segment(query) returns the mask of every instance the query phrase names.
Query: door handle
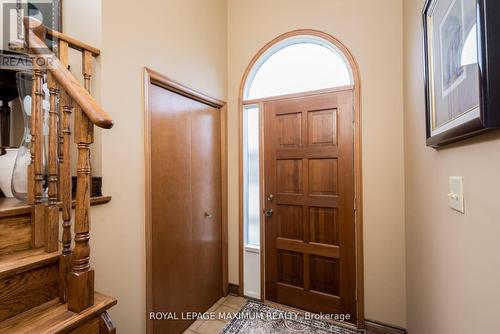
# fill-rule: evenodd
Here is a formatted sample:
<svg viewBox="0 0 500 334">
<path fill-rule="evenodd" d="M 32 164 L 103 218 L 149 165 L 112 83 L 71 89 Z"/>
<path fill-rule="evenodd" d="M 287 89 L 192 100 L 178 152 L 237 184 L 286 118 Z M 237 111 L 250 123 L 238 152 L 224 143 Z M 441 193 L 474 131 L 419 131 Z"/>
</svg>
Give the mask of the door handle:
<svg viewBox="0 0 500 334">
<path fill-rule="evenodd" d="M 274 212 L 273 213 L 273 209 L 266 209 L 265 208 L 264 213 L 266 217 L 270 217 L 272 216 Z"/>
<path fill-rule="evenodd" d="M 212 218 L 212 214 L 211 214 L 207 212 L 206 213 L 205 211 L 204 216 L 206 219 L 211 218 Z"/>
</svg>

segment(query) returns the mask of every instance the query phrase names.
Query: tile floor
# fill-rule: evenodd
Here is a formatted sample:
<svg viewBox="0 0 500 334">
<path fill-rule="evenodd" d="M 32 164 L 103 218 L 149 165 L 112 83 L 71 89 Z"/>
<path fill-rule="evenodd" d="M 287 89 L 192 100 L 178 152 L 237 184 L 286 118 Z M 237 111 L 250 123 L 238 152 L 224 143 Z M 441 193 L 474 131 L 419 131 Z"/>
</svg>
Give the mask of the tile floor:
<svg viewBox="0 0 500 334">
<path fill-rule="evenodd" d="M 221 314 L 226 315 L 229 313 L 237 313 L 242 308 L 246 301 L 246 298 L 228 295 L 227 297 L 223 297 L 212 306 L 207 312 L 214 312 L 217 320 L 202 320 L 200 319 L 194 322 L 184 333 L 189 334 L 218 334 L 231 319 L 230 318 L 220 319 L 225 317 L 218 315 Z M 304 311 L 283 305 L 270 302 L 268 302 L 269 306 L 289 312 L 293 312 L 301 314 Z M 333 321 L 328 321 L 337 325 L 339 324 Z M 367 332 L 367 334 L 374 334 L 376 333 Z"/>
<path fill-rule="evenodd" d="M 228 319 L 206 320 L 202 320 L 200 319 L 194 322 L 184 333 L 189 334 L 214 334 L 219 333 L 222 329 L 230 320 L 229 317 Z M 220 314 L 237 313 L 246 302 L 245 298 L 228 295 L 228 296 L 222 298 L 207 311 L 216 313 L 216 318 L 223 318 L 217 315 Z"/>
</svg>

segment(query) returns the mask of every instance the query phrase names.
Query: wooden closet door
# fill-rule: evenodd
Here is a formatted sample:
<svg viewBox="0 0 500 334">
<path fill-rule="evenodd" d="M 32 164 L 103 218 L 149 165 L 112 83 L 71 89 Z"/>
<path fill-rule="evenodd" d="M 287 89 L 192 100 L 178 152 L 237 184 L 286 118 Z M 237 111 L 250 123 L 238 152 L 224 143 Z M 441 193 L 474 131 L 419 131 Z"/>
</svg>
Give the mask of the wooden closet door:
<svg viewBox="0 0 500 334">
<path fill-rule="evenodd" d="M 208 310 L 222 295 L 222 264 L 221 195 L 220 114 L 220 110 L 201 104 L 200 108 L 192 113 L 191 130 L 192 205 L 193 239 L 193 261 L 196 269 L 194 273 L 196 285 L 197 297 L 195 306 L 199 309 Z"/>
<path fill-rule="evenodd" d="M 264 189 L 266 199 L 272 194 L 271 201 L 266 201 L 266 209 L 274 212 L 265 219 L 266 247 L 266 299 L 313 312 L 348 313 L 355 323 L 355 285 L 354 210 L 353 117 L 352 90 L 314 96 L 285 99 L 264 104 L 265 126 L 264 144 L 265 156 L 265 172 Z"/>
<path fill-rule="evenodd" d="M 222 296 L 221 237 L 220 150 L 219 110 L 189 98 L 157 86 L 152 85 L 150 89 L 151 129 L 151 186 L 152 286 L 151 309 L 147 312 L 176 312 L 179 318 L 182 312 L 204 312 Z M 182 333 L 193 321 L 181 320 L 152 321 L 153 333 Z M 205 212 L 212 217 L 205 217 Z"/>
</svg>

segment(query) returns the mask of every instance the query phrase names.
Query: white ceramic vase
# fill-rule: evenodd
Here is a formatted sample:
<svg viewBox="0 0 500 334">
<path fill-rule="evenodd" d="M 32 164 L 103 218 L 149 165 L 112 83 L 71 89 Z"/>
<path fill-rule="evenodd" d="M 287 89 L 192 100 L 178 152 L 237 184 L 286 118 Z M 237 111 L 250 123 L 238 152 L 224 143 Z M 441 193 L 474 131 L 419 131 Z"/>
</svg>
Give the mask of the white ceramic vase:
<svg viewBox="0 0 500 334">
<path fill-rule="evenodd" d="M 13 197 L 12 190 L 12 176 L 18 150 L 17 148 L 7 148 L 5 154 L 0 156 L 0 188 L 6 197 Z"/>
</svg>

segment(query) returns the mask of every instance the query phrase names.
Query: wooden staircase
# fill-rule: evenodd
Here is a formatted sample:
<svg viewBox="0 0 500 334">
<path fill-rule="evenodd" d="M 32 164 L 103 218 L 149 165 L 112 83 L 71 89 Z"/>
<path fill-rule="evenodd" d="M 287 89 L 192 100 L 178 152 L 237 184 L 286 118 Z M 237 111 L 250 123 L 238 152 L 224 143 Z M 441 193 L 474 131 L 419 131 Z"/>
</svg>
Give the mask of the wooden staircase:
<svg viewBox="0 0 500 334">
<path fill-rule="evenodd" d="M 116 299 L 94 291 L 94 271 L 90 266 L 90 205 L 107 202 L 110 198 L 91 198 L 91 177 L 90 146 L 93 142 L 93 127 L 97 126 L 107 129 L 112 127 L 113 121 L 101 108 L 89 93 L 92 73 L 92 58 L 99 55 L 99 50 L 58 32 L 48 29 L 35 19 L 25 17 L 26 39 L 33 61 L 33 76 L 31 142 L 30 147 L 31 163 L 28 167 L 28 202 L 24 203 L 8 199 L 0 199 L 0 333 L 116 333 L 115 329 L 106 311 L 117 303 Z M 43 79 L 47 82 L 50 94 L 47 176 L 44 171 L 42 148 L 44 144 L 43 130 L 42 87 Z M 82 70 L 85 84 L 81 85 L 67 69 L 68 48 L 73 48 L 82 52 Z M 75 131 L 74 140 L 78 149 L 76 200 L 71 198 L 70 142 L 73 127 Z M 52 52 L 45 43 L 46 38 L 52 39 L 57 47 Z M 48 200 L 44 199 L 43 192 L 44 182 L 48 183 Z M 75 208 L 74 227 L 74 238 L 72 230 L 72 208 Z M 62 243 L 58 231 L 62 225 Z M 75 126 L 70 126 L 73 113 Z"/>
</svg>

